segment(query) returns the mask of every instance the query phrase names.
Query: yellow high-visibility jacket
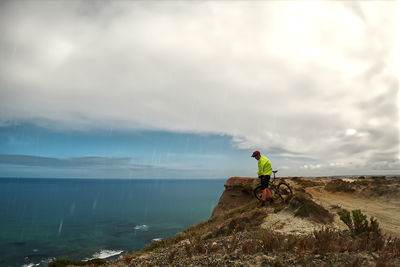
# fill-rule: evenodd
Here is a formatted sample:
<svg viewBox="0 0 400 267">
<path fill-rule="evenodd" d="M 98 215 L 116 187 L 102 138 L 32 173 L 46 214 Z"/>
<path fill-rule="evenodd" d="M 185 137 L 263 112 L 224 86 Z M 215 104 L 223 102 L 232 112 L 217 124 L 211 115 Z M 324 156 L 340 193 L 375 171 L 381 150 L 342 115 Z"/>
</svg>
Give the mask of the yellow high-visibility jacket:
<svg viewBox="0 0 400 267">
<path fill-rule="evenodd" d="M 258 176 L 265 175 L 271 175 L 272 171 L 272 166 L 270 160 L 264 156 L 261 156 L 259 160 L 258 161 L 258 168 L 259 168 L 258 172 Z"/>
</svg>

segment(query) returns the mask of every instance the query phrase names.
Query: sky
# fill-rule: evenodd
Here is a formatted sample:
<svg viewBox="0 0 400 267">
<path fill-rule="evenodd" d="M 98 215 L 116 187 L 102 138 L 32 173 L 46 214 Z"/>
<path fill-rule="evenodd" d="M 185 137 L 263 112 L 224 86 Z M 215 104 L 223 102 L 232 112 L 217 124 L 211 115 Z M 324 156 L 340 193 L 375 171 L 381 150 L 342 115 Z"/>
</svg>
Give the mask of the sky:
<svg viewBox="0 0 400 267">
<path fill-rule="evenodd" d="M 89 178 L 227 178 L 233 176 L 257 177 L 257 163 L 250 155 L 256 149 L 269 158 L 280 176 L 312 176 L 400 174 L 400 118 L 398 21 L 399 5 L 397 1 L 37 1 L 0 1 L 0 177 Z"/>
</svg>

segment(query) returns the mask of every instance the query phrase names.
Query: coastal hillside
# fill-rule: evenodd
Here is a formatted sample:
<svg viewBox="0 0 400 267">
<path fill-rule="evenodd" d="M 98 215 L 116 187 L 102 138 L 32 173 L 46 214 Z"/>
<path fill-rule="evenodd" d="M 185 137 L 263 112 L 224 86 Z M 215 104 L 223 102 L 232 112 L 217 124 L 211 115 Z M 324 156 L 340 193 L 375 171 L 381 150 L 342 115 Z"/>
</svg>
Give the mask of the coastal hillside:
<svg viewBox="0 0 400 267">
<path fill-rule="evenodd" d="M 225 184 L 225 189 L 209 220 L 198 223 L 171 238 L 151 243 L 142 250 L 126 254 L 122 258 L 105 264 L 110 266 L 250 266 L 400 266 L 400 178 L 378 177 L 362 177 L 341 179 L 292 177 L 283 179 L 291 185 L 294 193 L 292 197 L 284 201 L 277 198 L 274 203 L 259 208 L 252 192 L 258 182 L 255 178 L 232 177 Z"/>
</svg>

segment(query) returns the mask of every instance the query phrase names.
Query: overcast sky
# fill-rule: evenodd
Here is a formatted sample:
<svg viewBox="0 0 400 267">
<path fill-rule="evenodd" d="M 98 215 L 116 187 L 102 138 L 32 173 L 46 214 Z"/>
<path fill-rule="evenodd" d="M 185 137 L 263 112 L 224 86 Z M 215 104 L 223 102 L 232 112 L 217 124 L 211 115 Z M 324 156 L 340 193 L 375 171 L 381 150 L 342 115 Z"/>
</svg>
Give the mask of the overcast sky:
<svg viewBox="0 0 400 267">
<path fill-rule="evenodd" d="M 396 50 L 398 31 L 396 25 L 397 1 L 129 1 L 1 1 L 0 6 L 0 144 L 0 176 L 99 177 L 155 178 L 256 176 L 256 161 L 249 156 L 255 148 L 271 159 L 273 166 L 284 175 L 400 174 L 399 137 L 399 111 L 398 54 Z"/>
</svg>

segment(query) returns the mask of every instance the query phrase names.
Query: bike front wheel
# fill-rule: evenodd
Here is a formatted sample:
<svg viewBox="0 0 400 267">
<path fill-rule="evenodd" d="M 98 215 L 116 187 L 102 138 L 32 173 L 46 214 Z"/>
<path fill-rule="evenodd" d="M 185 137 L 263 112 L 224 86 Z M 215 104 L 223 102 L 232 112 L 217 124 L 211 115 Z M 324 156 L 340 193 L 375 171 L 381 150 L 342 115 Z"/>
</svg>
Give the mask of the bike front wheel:
<svg viewBox="0 0 400 267">
<path fill-rule="evenodd" d="M 293 193 L 291 188 L 287 183 L 281 182 L 280 184 L 279 182 L 277 189 L 278 193 L 283 201 L 288 201 L 291 197 Z"/>
</svg>

